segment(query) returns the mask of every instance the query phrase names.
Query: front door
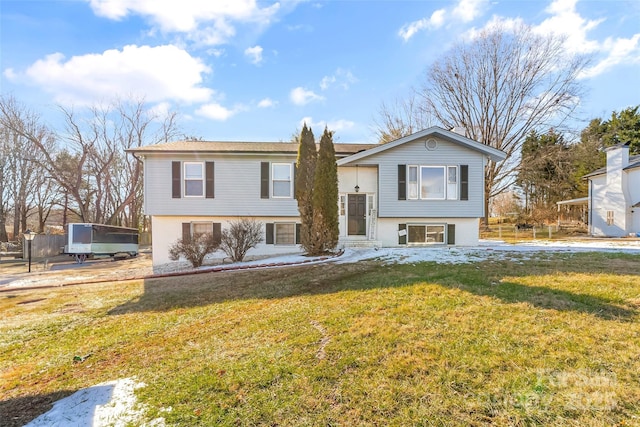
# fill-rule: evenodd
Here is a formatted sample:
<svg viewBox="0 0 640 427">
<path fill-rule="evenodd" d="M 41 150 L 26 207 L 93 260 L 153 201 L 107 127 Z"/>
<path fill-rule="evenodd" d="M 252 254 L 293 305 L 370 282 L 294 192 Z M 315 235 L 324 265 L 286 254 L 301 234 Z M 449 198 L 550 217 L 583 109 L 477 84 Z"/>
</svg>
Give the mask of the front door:
<svg viewBox="0 0 640 427">
<path fill-rule="evenodd" d="M 348 235 L 366 235 L 366 195 L 362 194 L 348 194 Z"/>
</svg>

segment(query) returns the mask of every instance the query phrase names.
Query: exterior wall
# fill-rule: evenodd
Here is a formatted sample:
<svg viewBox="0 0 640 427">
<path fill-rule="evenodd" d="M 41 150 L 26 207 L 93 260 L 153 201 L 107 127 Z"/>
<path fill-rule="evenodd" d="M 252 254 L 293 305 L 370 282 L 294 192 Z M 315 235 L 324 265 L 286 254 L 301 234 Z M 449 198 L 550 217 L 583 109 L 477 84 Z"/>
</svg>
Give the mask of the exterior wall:
<svg viewBox="0 0 640 427">
<path fill-rule="evenodd" d="M 378 179 L 379 187 L 378 214 L 380 218 L 386 217 L 393 218 L 407 217 L 420 218 L 439 218 L 452 216 L 459 217 L 478 218 L 483 216 L 484 210 L 484 176 L 485 156 L 471 149 L 443 140 L 438 140 L 437 148 L 429 151 L 425 146 L 425 141 L 420 139 L 362 159 L 361 164 L 377 164 L 379 172 Z M 469 165 L 469 200 L 398 200 L 398 164 L 426 166 L 440 166 Z"/>
<path fill-rule="evenodd" d="M 622 170 L 628 165 L 629 159 L 628 154 L 629 148 L 625 146 L 617 146 L 607 149 L 607 159 L 606 174 L 590 177 L 589 199 L 590 203 L 590 232 L 592 236 L 605 237 L 623 237 L 640 232 L 640 209 L 631 207 L 640 201 L 640 169 Z M 608 223 L 609 216 L 613 214 L 613 223 Z"/>
<path fill-rule="evenodd" d="M 266 161 L 278 163 L 295 163 L 297 157 L 281 155 L 247 156 L 199 155 L 148 156 L 145 160 L 145 215 L 182 215 L 186 213 L 196 216 L 201 215 L 228 216 L 253 216 L 257 215 L 298 217 L 297 202 L 293 197 L 279 199 L 275 198 L 261 199 L 261 162 Z M 171 190 L 172 186 L 171 165 L 172 161 L 215 161 L 214 186 L 216 198 L 210 199 L 203 197 L 185 197 L 183 192 L 182 198 L 172 198 Z"/>
<path fill-rule="evenodd" d="M 399 224 L 408 224 L 445 225 L 445 231 L 447 224 L 455 224 L 455 246 L 474 246 L 479 244 L 479 218 L 424 218 L 424 219 L 408 217 L 402 218 L 380 218 L 378 221 L 378 239 L 381 243 L 383 247 L 396 247 L 417 246 L 413 244 L 405 245 L 399 244 Z M 423 246 L 436 245 L 442 245 L 440 244 L 426 244 Z"/>
<path fill-rule="evenodd" d="M 152 216 L 153 241 L 152 256 L 152 262 L 155 267 L 164 264 L 173 262 L 169 257 L 169 247 L 182 237 L 182 223 L 187 222 L 214 222 L 222 224 L 222 230 L 228 229 L 229 222 L 239 219 L 236 217 L 225 217 L 183 216 Z M 263 241 L 257 245 L 257 247 L 248 251 L 247 257 L 298 253 L 302 252 L 299 245 L 281 245 L 267 244 Z M 284 222 L 299 222 L 299 218 L 283 217 L 252 217 L 263 224 L 263 240 L 265 231 L 265 223 Z M 212 255 L 213 258 L 223 258 L 227 256 L 221 250 Z"/>
</svg>

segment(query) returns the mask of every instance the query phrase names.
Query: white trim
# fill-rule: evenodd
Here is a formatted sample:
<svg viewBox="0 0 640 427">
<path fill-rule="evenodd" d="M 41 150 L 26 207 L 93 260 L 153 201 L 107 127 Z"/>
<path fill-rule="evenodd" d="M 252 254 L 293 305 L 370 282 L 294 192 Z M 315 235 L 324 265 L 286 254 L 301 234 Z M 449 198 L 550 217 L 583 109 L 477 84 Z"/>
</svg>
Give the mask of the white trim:
<svg viewBox="0 0 640 427">
<path fill-rule="evenodd" d="M 293 165 L 291 163 L 281 162 L 272 162 L 271 166 L 270 187 L 271 197 L 277 199 L 289 199 L 293 198 L 293 176 L 292 169 Z M 289 182 L 289 195 L 285 196 L 279 196 L 275 195 L 274 186 L 276 182 Z M 276 166 L 287 166 L 289 169 L 289 174 L 288 180 L 279 179 L 275 179 L 275 175 L 274 170 Z"/>
<path fill-rule="evenodd" d="M 435 245 L 446 244 L 447 240 L 447 224 L 441 223 L 406 223 L 406 233 L 407 245 Z M 411 242 L 410 237 L 411 233 L 409 232 L 410 227 L 425 227 L 425 242 Z M 428 235 L 427 227 L 442 227 L 442 236 L 443 240 L 442 242 L 436 241 L 430 242 L 426 240 Z"/>
<path fill-rule="evenodd" d="M 186 198 L 203 198 L 205 195 L 205 171 L 204 162 L 198 162 L 184 161 L 182 167 L 183 169 L 182 184 L 184 196 Z M 187 194 L 187 181 L 200 181 L 202 184 L 202 190 L 201 194 Z M 196 165 L 200 166 L 200 178 L 187 178 L 187 165 Z"/>
<path fill-rule="evenodd" d="M 438 136 L 446 140 L 466 147 L 479 152 L 487 156 L 492 160 L 497 162 L 506 159 L 506 152 L 475 141 L 453 132 L 434 126 L 399 139 L 385 144 L 381 144 L 371 149 L 365 150 L 338 160 L 336 165 L 341 166 L 347 165 L 352 162 L 360 160 L 364 158 L 393 148 L 400 145 L 417 140 L 433 136 Z"/>
</svg>

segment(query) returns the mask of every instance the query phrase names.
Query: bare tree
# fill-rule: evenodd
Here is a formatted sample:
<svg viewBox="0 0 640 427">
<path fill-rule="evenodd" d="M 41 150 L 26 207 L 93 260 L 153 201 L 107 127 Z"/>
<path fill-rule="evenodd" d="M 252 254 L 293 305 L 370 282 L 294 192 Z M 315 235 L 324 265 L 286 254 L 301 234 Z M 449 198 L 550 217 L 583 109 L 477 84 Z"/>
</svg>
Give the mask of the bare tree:
<svg viewBox="0 0 640 427">
<path fill-rule="evenodd" d="M 256 247 L 263 239 L 262 224 L 253 219 L 245 218 L 231 222 L 229 228 L 222 231 L 220 247 L 231 259 L 234 262 L 242 262 L 248 250 Z"/>
<path fill-rule="evenodd" d="M 500 24 L 479 32 L 473 39 L 454 46 L 428 68 L 420 92 L 420 108 L 433 115 L 437 122 L 446 129 L 464 128 L 467 137 L 505 152 L 508 156 L 501 162 L 489 161 L 485 171 L 485 225 L 488 219 L 490 198 L 502 192 L 512 184 L 519 161 L 520 149 L 527 135 L 534 130 L 543 131 L 552 127 L 562 133 L 566 120 L 572 116 L 579 104 L 582 88 L 577 78 L 589 63 L 586 56 L 570 55 L 565 51 L 564 39 L 556 35 L 538 35 L 525 25 L 510 27 Z M 392 113 L 383 123 L 391 133 L 399 126 L 390 126 L 395 118 Z M 411 101 L 408 106 L 415 110 Z"/>
<path fill-rule="evenodd" d="M 391 104 L 382 102 L 378 112 L 378 119 L 375 120 L 375 126 L 378 142 L 382 144 L 393 141 L 431 126 L 432 125 L 433 115 L 428 109 L 429 107 L 423 103 L 417 92 L 413 91 L 407 98 L 398 98 Z"/>
<path fill-rule="evenodd" d="M 107 107 L 97 106 L 90 109 L 88 114 L 78 114 L 72 109 L 60 107 L 66 125 L 57 137 L 39 122 L 39 117 L 19 104 L 11 97 L 1 97 L 0 102 L 0 124 L 22 139 L 33 145 L 32 151 L 39 154 L 36 161 L 45 171 L 47 177 L 56 182 L 65 199 L 64 206 L 65 215 L 68 210 L 76 215 L 79 221 L 96 222 L 137 227 L 141 219 L 142 197 L 142 165 L 132 155 L 124 153 L 126 149 L 170 140 L 177 135 L 176 113 L 171 113 L 163 117 L 147 109 L 143 100 L 119 100 Z"/>
</svg>

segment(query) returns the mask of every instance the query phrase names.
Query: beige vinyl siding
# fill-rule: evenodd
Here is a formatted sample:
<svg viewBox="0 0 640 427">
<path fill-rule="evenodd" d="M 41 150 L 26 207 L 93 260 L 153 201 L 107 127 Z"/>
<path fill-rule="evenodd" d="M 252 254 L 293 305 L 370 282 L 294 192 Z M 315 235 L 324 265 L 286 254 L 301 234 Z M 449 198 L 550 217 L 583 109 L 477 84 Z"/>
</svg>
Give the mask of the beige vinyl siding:
<svg viewBox="0 0 640 427">
<path fill-rule="evenodd" d="M 378 164 L 379 173 L 378 182 L 379 189 L 378 194 L 379 217 L 403 217 L 426 218 L 444 217 L 475 218 L 483 216 L 484 205 L 483 201 L 485 157 L 479 152 L 439 139 L 436 150 L 426 150 L 424 140 L 407 143 L 392 150 L 385 151 L 362 160 L 368 164 Z M 450 166 L 469 165 L 469 183 L 468 200 L 398 200 L 398 164 L 424 166 Z"/>
<path fill-rule="evenodd" d="M 244 156 L 216 155 L 177 155 L 150 155 L 145 158 L 145 215 L 204 215 L 227 216 L 298 216 L 297 203 L 294 198 L 276 198 L 262 199 L 260 192 L 260 164 L 264 161 L 295 164 L 295 156 L 280 155 Z M 203 162 L 208 161 L 215 161 L 215 198 L 195 197 L 171 198 L 171 161 Z"/>
</svg>

